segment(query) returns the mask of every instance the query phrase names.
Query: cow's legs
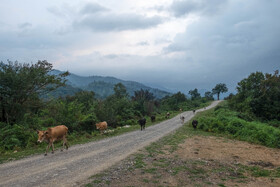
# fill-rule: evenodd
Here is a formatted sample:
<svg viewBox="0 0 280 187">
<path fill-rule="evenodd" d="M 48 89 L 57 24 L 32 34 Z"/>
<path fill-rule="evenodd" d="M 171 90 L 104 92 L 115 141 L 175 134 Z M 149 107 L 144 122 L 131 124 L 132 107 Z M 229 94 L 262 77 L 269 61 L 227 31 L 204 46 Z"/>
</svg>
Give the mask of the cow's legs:
<svg viewBox="0 0 280 187">
<path fill-rule="evenodd" d="M 61 150 L 62 152 L 64 148 L 65 149 L 64 147 L 66 146 L 66 151 L 68 148 L 68 143 L 66 137 L 63 137 L 63 146 Z"/>
<path fill-rule="evenodd" d="M 54 145 L 52 141 L 52 155 L 54 152 Z"/>
<path fill-rule="evenodd" d="M 46 149 L 45 156 L 46 156 L 49 149 L 51 145 L 51 143 L 49 143 Z"/>
</svg>

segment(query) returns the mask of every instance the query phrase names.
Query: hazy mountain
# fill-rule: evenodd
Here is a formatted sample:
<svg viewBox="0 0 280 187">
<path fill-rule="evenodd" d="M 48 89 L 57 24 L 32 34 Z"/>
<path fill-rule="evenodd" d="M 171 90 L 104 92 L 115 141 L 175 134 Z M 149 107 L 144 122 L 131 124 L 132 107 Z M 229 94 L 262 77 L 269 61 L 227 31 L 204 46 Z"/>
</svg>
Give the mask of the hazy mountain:
<svg viewBox="0 0 280 187">
<path fill-rule="evenodd" d="M 134 95 L 134 91 L 141 90 L 139 89 L 147 90 L 152 93 L 153 93 L 156 98 L 162 98 L 166 96 L 166 95 L 170 95 L 171 93 L 156 88 L 152 88 L 143 84 L 133 81 L 127 81 L 115 78 L 115 77 L 90 76 L 81 76 L 70 73 L 70 75 L 66 77 L 67 81 L 67 83 L 66 81 L 67 86 L 63 88 L 59 88 L 59 94 L 67 95 L 69 91 L 69 95 L 73 95 L 81 89 L 82 90 L 92 91 L 95 92 L 97 97 L 105 98 L 114 93 L 113 89 L 115 84 L 120 83 L 122 83 L 126 88 L 129 95 L 132 96 Z M 59 75 L 57 74 L 63 73 L 62 72 L 58 70 L 54 70 L 50 73 L 52 74 Z M 57 92 L 55 95 L 58 96 Z M 73 90 L 70 89 L 73 88 Z"/>
</svg>

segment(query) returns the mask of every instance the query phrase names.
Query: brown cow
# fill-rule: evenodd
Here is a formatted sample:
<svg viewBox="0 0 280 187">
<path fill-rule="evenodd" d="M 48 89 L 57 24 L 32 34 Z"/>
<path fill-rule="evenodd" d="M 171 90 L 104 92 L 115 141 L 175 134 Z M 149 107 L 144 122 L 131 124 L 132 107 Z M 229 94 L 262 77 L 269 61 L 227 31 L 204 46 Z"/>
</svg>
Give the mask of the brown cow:
<svg viewBox="0 0 280 187">
<path fill-rule="evenodd" d="M 38 138 L 38 142 L 40 142 L 40 143 L 44 141 L 48 143 L 47 150 L 46 148 L 45 156 L 46 156 L 48 151 L 50 147 L 51 145 L 52 147 L 52 153 L 54 153 L 54 145 L 53 143 L 57 140 L 63 140 L 63 146 L 61 150 L 62 152 L 66 144 L 66 150 L 68 149 L 68 145 L 66 137 L 68 130 L 68 129 L 66 126 L 62 125 L 59 126 L 54 127 L 50 128 L 47 128 L 49 129 L 45 131 L 41 131 L 37 130 Z"/>
<path fill-rule="evenodd" d="M 99 129 L 101 133 L 105 133 L 104 132 L 108 127 L 107 122 L 105 121 L 101 122 L 100 122 L 96 124 L 96 129 L 98 130 Z"/>
</svg>

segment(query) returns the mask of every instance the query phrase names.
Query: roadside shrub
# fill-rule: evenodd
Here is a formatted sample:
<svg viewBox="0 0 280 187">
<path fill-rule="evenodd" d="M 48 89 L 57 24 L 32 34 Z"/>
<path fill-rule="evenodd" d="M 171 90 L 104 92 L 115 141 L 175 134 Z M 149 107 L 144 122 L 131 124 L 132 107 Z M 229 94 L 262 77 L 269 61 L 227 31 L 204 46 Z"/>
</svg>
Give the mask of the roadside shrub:
<svg viewBox="0 0 280 187">
<path fill-rule="evenodd" d="M 0 143 L 0 147 L 2 147 L 6 150 L 12 150 L 16 147 L 26 147 L 29 138 L 30 132 L 26 131 L 26 129 L 23 129 L 25 128 L 16 124 L 12 125 L 1 123 L 0 139 L 1 139 Z"/>
<path fill-rule="evenodd" d="M 243 119 L 239 118 L 238 113 L 234 111 L 229 110 L 227 107 L 222 105 L 195 118 L 195 119 L 199 121 L 198 128 L 205 131 L 229 135 L 240 140 L 261 144 L 269 147 L 273 147 L 280 148 L 280 129 L 268 125 L 268 124 L 255 121 L 247 121 Z"/>
</svg>

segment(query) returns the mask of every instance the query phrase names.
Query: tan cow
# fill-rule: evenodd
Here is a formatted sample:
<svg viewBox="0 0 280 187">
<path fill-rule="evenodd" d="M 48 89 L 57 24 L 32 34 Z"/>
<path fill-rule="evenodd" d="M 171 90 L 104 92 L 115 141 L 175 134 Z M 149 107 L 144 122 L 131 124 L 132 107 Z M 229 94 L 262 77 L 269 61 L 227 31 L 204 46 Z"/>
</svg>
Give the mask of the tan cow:
<svg viewBox="0 0 280 187">
<path fill-rule="evenodd" d="M 54 145 L 53 143 L 58 140 L 63 140 L 63 146 L 61 150 L 62 152 L 66 144 L 66 149 L 68 149 L 68 145 L 66 137 L 68 130 L 68 129 L 66 126 L 62 125 L 59 126 L 54 127 L 50 128 L 47 128 L 49 129 L 45 131 L 41 131 L 37 130 L 38 138 L 38 142 L 40 142 L 40 143 L 44 141 L 48 143 L 47 150 L 46 148 L 45 156 L 46 156 L 48 151 L 50 147 L 51 145 L 52 147 L 52 153 L 54 153 Z"/>
<path fill-rule="evenodd" d="M 100 122 L 96 124 L 96 128 L 98 131 L 99 129 L 101 133 L 105 133 L 104 132 L 108 127 L 107 122 L 105 121 L 101 122 Z"/>
</svg>

